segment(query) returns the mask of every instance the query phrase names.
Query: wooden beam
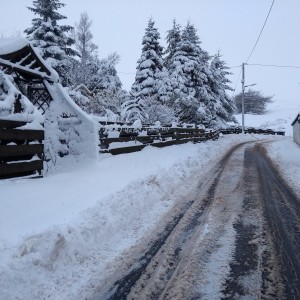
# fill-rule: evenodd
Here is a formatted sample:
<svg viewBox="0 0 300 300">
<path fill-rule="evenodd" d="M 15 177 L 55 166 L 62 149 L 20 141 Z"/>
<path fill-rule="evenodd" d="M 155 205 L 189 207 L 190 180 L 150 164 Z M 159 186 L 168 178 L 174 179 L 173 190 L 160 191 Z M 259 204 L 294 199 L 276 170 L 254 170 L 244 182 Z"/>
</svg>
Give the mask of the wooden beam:
<svg viewBox="0 0 300 300">
<path fill-rule="evenodd" d="M 120 148 L 112 149 L 102 151 L 99 153 L 111 153 L 112 155 L 116 155 L 130 153 L 140 151 L 145 147 L 148 145 L 139 145 L 137 146 L 124 147 Z"/>
<path fill-rule="evenodd" d="M 0 126 L 1 130 L 3 128 L 11 129 L 19 127 L 26 125 L 26 122 L 17 121 L 7 120 L 0 120 Z"/>
<path fill-rule="evenodd" d="M 29 145 L 0 145 L 0 159 L 3 158 L 15 157 L 27 155 L 41 155 L 43 154 L 44 146 L 43 144 L 33 144 Z"/>
<path fill-rule="evenodd" d="M 43 170 L 43 161 L 41 160 L 34 160 L 36 161 L 24 162 L 16 163 L 4 164 L 0 164 L 0 179 L 1 177 L 14 176 L 21 176 L 24 174 L 26 174 L 31 172 L 38 171 L 40 175 L 42 168 Z"/>
<path fill-rule="evenodd" d="M 13 141 L 19 141 L 32 140 L 32 141 L 36 140 L 40 141 L 44 140 L 44 131 L 42 130 L 27 130 L 9 129 L 0 129 L 0 140 Z"/>
</svg>

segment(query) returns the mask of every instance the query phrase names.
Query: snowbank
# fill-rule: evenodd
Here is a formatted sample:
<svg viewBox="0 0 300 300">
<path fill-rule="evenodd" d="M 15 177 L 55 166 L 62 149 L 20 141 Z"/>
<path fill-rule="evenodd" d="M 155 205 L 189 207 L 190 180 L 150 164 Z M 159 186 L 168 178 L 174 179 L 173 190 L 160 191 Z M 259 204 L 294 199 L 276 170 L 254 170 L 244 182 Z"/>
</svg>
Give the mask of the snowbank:
<svg viewBox="0 0 300 300">
<path fill-rule="evenodd" d="M 300 188 L 299 184 L 300 176 L 300 147 L 290 138 L 286 138 L 279 141 L 275 141 L 269 144 L 267 144 L 268 154 L 277 165 L 281 171 L 285 179 L 290 186 L 300 195 Z"/>
<path fill-rule="evenodd" d="M 148 147 L 141 152 L 117 156 L 103 155 L 100 160 L 89 160 L 75 166 L 72 171 L 52 175 L 43 179 L 29 180 L 8 180 L 0 182 L 1 197 L 0 206 L 0 287 L 2 299 L 84 299 L 93 292 L 99 282 L 112 267 L 109 263 L 151 230 L 161 217 L 188 191 L 190 186 L 195 186 L 204 170 L 210 168 L 223 155 L 224 151 L 240 141 L 255 140 L 259 138 L 249 135 L 223 136 L 217 141 L 209 141 L 205 143 L 174 146 L 159 149 Z"/>
</svg>

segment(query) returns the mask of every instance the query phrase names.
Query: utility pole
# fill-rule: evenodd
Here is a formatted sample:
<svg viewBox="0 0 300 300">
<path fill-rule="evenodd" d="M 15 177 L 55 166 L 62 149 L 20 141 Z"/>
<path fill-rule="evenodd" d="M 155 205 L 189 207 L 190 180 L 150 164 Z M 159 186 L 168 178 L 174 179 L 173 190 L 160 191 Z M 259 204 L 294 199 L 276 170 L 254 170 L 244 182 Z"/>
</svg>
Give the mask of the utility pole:
<svg viewBox="0 0 300 300">
<path fill-rule="evenodd" d="M 244 114 L 244 99 L 245 83 L 245 63 L 243 63 L 242 66 L 242 81 L 241 79 L 242 87 L 242 131 L 243 135 L 245 133 L 245 129 Z"/>
</svg>

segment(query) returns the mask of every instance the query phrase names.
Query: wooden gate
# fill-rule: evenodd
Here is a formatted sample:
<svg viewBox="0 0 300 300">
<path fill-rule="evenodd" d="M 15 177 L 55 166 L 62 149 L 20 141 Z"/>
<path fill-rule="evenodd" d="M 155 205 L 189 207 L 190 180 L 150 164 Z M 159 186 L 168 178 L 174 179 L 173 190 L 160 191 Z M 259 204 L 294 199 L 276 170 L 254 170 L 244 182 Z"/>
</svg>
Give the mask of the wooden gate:
<svg viewBox="0 0 300 300">
<path fill-rule="evenodd" d="M 39 177 L 42 175 L 43 165 L 44 147 L 43 143 L 44 137 L 44 130 L 35 130 L 21 129 L 17 127 L 25 126 L 27 122 L 0 120 L 0 179 L 4 179 L 23 176 L 35 177 Z"/>
</svg>

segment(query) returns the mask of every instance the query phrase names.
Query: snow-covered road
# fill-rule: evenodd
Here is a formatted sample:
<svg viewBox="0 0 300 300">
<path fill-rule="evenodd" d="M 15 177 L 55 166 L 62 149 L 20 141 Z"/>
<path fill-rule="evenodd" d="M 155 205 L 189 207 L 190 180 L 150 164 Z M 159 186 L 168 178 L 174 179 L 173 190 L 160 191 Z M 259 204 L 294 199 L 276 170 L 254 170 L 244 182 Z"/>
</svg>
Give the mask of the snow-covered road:
<svg viewBox="0 0 300 300">
<path fill-rule="evenodd" d="M 103 294 L 103 285 L 107 288 L 112 284 L 119 266 L 126 269 L 128 261 L 124 261 L 124 257 L 128 258 L 133 253 L 140 254 L 141 247 L 162 223 L 169 219 L 192 200 L 195 191 L 199 186 L 199 182 L 206 182 L 206 176 L 229 148 L 241 142 L 260 140 L 267 137 L 238 135 L 222 137 L 217 141 L 211 141 L 194 145 L 190 144 L 158 149 L 147 148 L 140 152 L 116 157 L 104 156 L 98 161 L 91 161 L 77 164 L 68 171 L 53 174 L 43 179 L 31 180 L 8 180 L 0 182 L 1 199 L 0 205 L 0 289 L 2 299 L 83 299 Z M 297 186 L 300 167 L 300 151 L 289 138 L 269 137 L 273 142 L 269 148 L 272 156 L 277 158 L 278 165 L 282 168 L 286 177 L 290 177 L 291 185 Z M 230 225 L 218 243 L 225 244 L 233 239 L 235 232 Z M 202 234 L 209 236 L 217 225 L 212 214 Z M 227 243 L 227 250 L 219 253 L 228 253 L 222 258 L 226 262 L 233 251 L 232 244 Z M 218 272 L 217 265 L 207 265 L 210 272 Z M 216 214 L 226 219 L 226 214 L 222 215 L 216 206 Z M 220 276 L 217 281 L 221 285 L 225 277 Z M 228 263 L 223 272 L 228 272 Z M 287 171 L 286 164 L 291 166 Z"/>
<path fill-rule="evenodd" d="M 213 169 L 206 173 L 194 190 L 189 192 L 159 225 L 157 229 L 132 251 L 123 256 L 121 262 L 117 264 L 117 272 L 98 287 L 99 291 L 92 299 L 216 299 L 229 299 L 245 297 L 249 299 L 269 299 L 275 297 L 282 299 L 299 299 L 300 295 L 300 269 L 298 249 L 300 242 L 300 198 L 295 195 L 281 178 L 278 172 L 266 155 L 266 145 L 271 142 L 267 140 L 262 142 L 249 142 L 233 147 Z"/>
</svg>

